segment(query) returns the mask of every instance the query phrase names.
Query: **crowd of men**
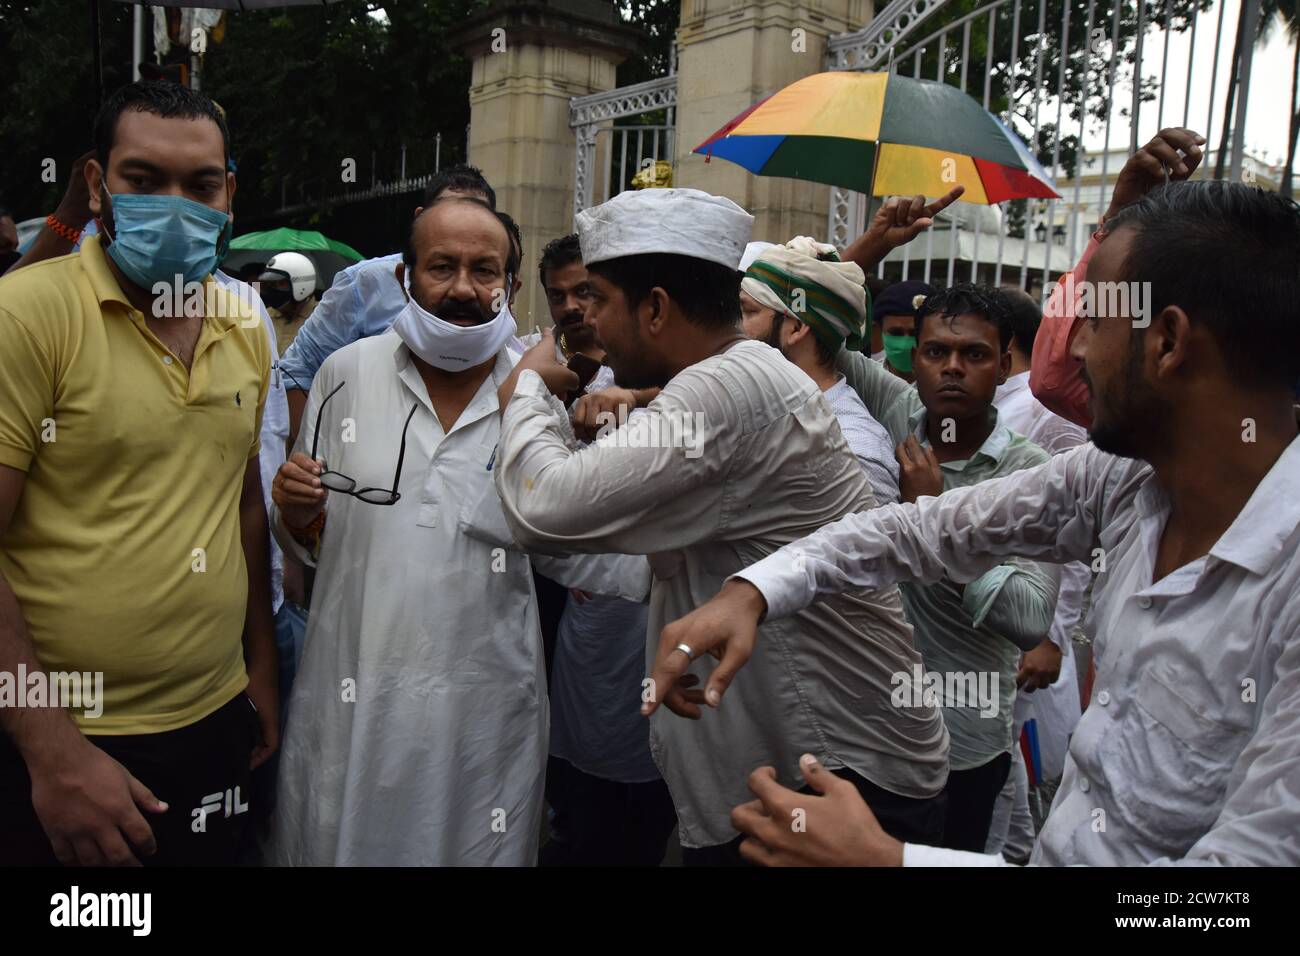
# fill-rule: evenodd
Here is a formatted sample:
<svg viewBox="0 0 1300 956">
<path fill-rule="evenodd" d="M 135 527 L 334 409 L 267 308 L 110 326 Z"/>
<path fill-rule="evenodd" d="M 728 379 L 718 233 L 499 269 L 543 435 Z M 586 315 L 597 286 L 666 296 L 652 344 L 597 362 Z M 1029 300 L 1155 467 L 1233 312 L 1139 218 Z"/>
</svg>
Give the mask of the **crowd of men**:
<svg viewBox="0 0 1300 956">
<path fill-rule="evenodd" d="M 1187 129 L 1164 130 L 1124 165 L 1100 228 L 1045 306 L 1018 289 L 879 282 L 876 266 L 961 196 L 889 200 L 844 254 L 812 238 L 756 242 L 751 215 L 730 200 L 688 188 L 630 190 L 577 215 L 576 233 L 547 243 L 536 269 L 553 327 L 524 336 L 511 310 L 530 271 L 518 228 L 477 170 L 459 166 L 435 176 L 398 252 L 345 268 L 319 297 L 312 261 L 289 250 L 235 277 L 223 272 L 236 187 L 225 115 L 203 93 L 141 81 L 106 100 L 65 200 L 27 251 L 9 250 L 0 295 L 0 861 L 8 864 L 659 865 L 676 833 L 684 865 L 1300 864 L 1300 322 L 1300 213 L 1292 202 L 1247 185 L 1192 179 L 1205 139 Z M 170 290 L 200 283 L 204 308 L 188 310 Z M 1089 289 L 1143 288 L 1098 309 Z M 67 696 L 74 675 L 80 690 L 103 685 L 93 708 Z M 1030 820 L 1029 776 L 1051 810 Z"/>
</svg>

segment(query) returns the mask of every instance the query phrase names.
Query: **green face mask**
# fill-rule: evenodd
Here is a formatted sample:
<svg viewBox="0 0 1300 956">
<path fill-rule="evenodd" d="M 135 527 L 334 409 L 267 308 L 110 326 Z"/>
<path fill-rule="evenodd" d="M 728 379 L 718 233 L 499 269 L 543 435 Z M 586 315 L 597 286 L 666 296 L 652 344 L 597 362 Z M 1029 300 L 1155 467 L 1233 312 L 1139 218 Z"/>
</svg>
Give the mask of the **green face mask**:
<svg viewBox="0 0 1300 956">
<path fill-rule="evenodd" d="M 883 334 L 882 339 L 887 361 L 894 368 L 906 373 L 912 373 L 912 353 L 917 341 L 915 336 L 903 335 Z"/>
</svg>

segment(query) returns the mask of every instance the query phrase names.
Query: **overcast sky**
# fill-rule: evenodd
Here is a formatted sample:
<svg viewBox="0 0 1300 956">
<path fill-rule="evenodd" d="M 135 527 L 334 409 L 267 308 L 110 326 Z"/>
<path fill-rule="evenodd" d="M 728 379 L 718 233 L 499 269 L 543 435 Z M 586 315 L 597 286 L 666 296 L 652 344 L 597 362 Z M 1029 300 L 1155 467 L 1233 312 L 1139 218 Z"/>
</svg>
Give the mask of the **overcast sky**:
<svg viewBox="0 0 1300 956">
<path fill-rule="evenodd" d="M 1286 156 L 1294 48 L 1281 21 L 1275 23 L 1268 42 L 1255 48 L 1248 101 L 1245 143 L 1247 152 L 1269 162 L 1282 162 Z M 1222 1 L 1198 16 L 1188 125 L 1202 134 L 1206 132 L 1215 38 Z M 1191 32 L 1169 34 L 1168 68 L 1165 72 L 1164 126 L 1182 125 L 1187 85 Z M 1221 141 L 1224 102 L 1226 97 L 1230 62 L 1240 0 L 1227 0 L 1214 93 L 1212 142 L 1216 148 Z M 1162 31 L 1149 31 L 1143 43 L 1143 76 L 1160 77 L 1165 35 Z M 1159 130 L 1159 100 L 1142 105 L 1139 120 L 1139 143 L 1145 143 Z M 1112 119 L 1110 146 L 1114 148 L 1127 147 L 1128 118 L 1115 115 Z M 1102 148 L 1104 130 L 1089 129 L 1084 143 L 1093 151 Z M 1125 86 L 1116 103 L 1126 109 L 1131 103 L 1131 85 Z M 1049 118 L 1055 119 L 1054 104 Z"/>
</svg>

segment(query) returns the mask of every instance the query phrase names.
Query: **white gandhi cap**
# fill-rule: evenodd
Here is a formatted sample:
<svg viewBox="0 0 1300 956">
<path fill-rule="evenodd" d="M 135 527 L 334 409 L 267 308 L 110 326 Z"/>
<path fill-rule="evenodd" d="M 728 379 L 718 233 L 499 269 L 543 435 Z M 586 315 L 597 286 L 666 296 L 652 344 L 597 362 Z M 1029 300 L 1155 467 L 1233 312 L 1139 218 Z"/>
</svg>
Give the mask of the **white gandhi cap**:
<svg viewBox="0 0 1300 956">
<path fill-rule="evenodd" d="M 731 200 L 689 188 L 653 188 L 621 193 L 603 204 L 581 211 L 575 219 L 584 264 L 590 264 L 627 256 L 657 253 L 678 254 L 718 263 L 736 270 L 752 232 L 754 218 Z"/>
</svg>

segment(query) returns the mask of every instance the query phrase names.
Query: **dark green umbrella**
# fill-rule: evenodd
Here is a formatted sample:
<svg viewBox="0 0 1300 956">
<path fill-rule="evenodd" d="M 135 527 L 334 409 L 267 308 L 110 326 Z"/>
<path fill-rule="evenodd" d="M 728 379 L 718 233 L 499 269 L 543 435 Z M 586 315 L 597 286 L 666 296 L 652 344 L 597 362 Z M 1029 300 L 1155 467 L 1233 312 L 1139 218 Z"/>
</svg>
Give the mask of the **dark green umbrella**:
<svg viewBox="0 0 1300 956">
<path fill-rule="evenodd" d="M 319 232 L 281 228 L 271 230 L 247 233 L 232 240 L 229 252 L 222 264 L 222 270 L 231 275 L 250 263 L 263 264 L 277 253 L 290 251 L 299 252 L 312 260 L 317 272 L 317 290 L 329 288 L 337 272 L 365 258 L 361 253 L 344 243 L 330 239 Z"/>
</svg>

